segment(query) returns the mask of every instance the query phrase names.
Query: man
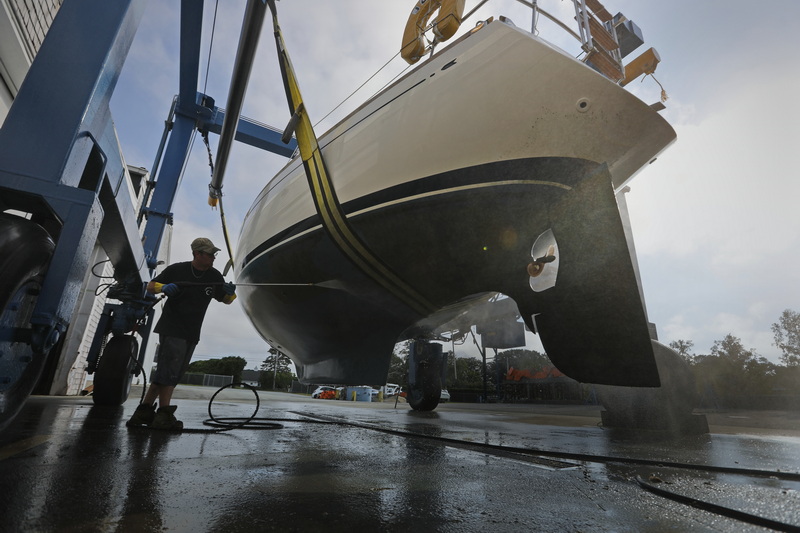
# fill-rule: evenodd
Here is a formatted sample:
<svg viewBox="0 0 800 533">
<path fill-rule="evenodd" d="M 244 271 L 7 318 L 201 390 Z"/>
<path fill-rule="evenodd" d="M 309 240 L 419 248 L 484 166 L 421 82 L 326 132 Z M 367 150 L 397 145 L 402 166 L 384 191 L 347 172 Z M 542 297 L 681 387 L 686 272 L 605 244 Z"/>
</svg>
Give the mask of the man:
<svg viewBox="0 0 800 533">
<path fill-rule="evenodd" d="M 193 260 L 169 265 L 148 284 L 146 290 L 152 294 L 164 294 L 168 297 L 161 316 L 154 330 L 159 336 L 157 367 L 151 383 L 142 402 L 128 422 L 128 426 L 147 426 L 157 429 L 181 430 L 184 425 L 174 415 L 177 406 L 169 405 L 175 387 L 188 367 L 195 347 L 199 340 L 203 320 L 208 306 L 212 298 L 229 305 L 236 297 L 234 284 L 225 282 L 223 275 L 212 266 L 219 249 L 209 239 L 200 237 L 191 242 Z"/>
</svg>

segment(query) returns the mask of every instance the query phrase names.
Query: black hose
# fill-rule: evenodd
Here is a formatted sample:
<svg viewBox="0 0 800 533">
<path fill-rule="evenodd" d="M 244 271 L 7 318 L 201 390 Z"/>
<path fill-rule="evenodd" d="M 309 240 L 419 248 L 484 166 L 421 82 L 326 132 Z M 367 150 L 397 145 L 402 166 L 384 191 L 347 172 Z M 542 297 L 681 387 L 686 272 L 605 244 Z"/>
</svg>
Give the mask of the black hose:
<svg viewBox="0 0 800 533">
<path fill-rule="evenodd" d="M 159 430 L 177 433 L 218 433 L 238 429 L 256 429 L 260 430 L 273 429 L 283 429 L 283 425 L 277 423 L 278 421 L 291 422 L 323 423 L 316 420 L 281 419 L 256 417 L 260 407 L 260 397 L 256 388 L 248 384 L 240 382 L 233 382 L 219 388 L 211 397 L 208 404 L 208 410 L 209 418 L 203 421 L 204 425 L 212 427 L 215 429 L 186 428 Z M 238 417 L 215 417 L 212 412 L 212 405 L 218 394 L 224 390 L 236 386 L 247 387 L 254 393 L 256 400 L 256 408 L 248 418 Z M 131 356 L 133 361 L 143 378 L 143 388 L 139 403 L 143 405 L 147 390 L 147 381 L 144 369 L 137 359 Z M 152 429 L 147 426 L 141 429 Z M 136 428 L 136 426 L 129 426 L 129 428 Z"/>
<path fill-rule="evenodd" d="M 203 421 L 203 424 L 214 429 L 191 428 L 169 429 L 159 429 L 159 431 L 163 431 L 175 433 L 219 433 L 236 429 L 256 429 L 260 430 L 273 429 L 283 429 L 283 425 L 276 423 L 277 420 L 288 421 L 287 419 L 279 419 L 255 417 L 260 408 L 260 398 L 256 388 L 250 385 L 239 382 L 233 382 L 221 387 L 213 394 L 208 403 L 208 410 L 209 418 Z M 236 386 L 240 386 L 248 388 L 254 393 L 256 400 L 256 406 L 252 414 L 248 417 L 215 417 L 212 412 L 212 406 L 214 401 L 218 394 L 224 390 Z M 141 405 L 143 402 L 146 391 L 146 378 L 145 385 L 140 402 Z M 154 429 L 146 426 L 141 428 L 149 430 Z M 301 420 L 291 420 L 294 421 L 303 421 Z"/>
<path fill-rule="evenodd" d="M 525 448 L 469 442 L 445 437 L 421 434 L 387 428 L 383 428 L 369 424 L 338 421 L 334 418 L 323 415 L 314 415 L 315 417 L 333 423 L 378 431 L 399 436 L 420 438 L 445 443 L 451 446 L 468 449 L 490 450 L 502 455 L 506 454 L 533 455 L 605 464 L 616 463 L 655 466 L 666 468 L 684 469 L 733 474 L 755 477 L 767 477 L 792 481 L 800 481 L 800 473 L 724 467 L 621 457 L 606 456 Z M 716 514 L 748 523 L 781 531 L 800 532 L 800 527 L 773 520 L 671 492 L 646 482 L 640 476 L 635 481 L 643 488 L 657 495 Z"/>
<path fill-rule="evenodd" d="M 208 410 L 209 418 L 203 421 L 204 425 L 216 428 L 214 429 L 199 429 L 185 428 L 177 432 L 190 433 L 218 433 L 238 429 L 268 430 L 279 429 L 284 429 L 283 425 L 276 422 L 298 422 L 307 423 L 330 424 L 330 423 L 312 419 L 299 419 L 264 417 L 255 417 L 260 408 L 260 397 L 256 388 L 248 384 L 237 382 L 233 382 L 218 389 L 212 396 L 208 404 Z M 246 418 L 242 417 L 215 417 L 212 412 L 212 405 L 217 395 L 224 390 L 236 386 L 240 386 L 248 388 L 253 392 L 256 398 L 256 407 L 251 416 Z"/>
<path fill-rule="evenodd" d="M 208 408 L 209 419 L 205 420 L 202 424 L 216 428 L 213 430 L 183 430 L 190 432 L 219 432 L 242 428 L 247 429 L 282 429 L 283 426 L 274 422 L 273 419 L 265 418 L 256 418 L 260 405 L 260 398 L 256 388 L 250 385 L 239 382 L 235 382 L 226 385 L 218 389 L 214 394 L 209 401 Z M 256 399 L 256 408 L 250 417 L 246 418 L 237 418 L 233 417 L 219 418 L 214 417 L 212 410 L 212 405 L 217 395 L 224 390 L 235 386 L 240 386 L 249 388 L 254 394 Z"/>
<path fill-rule="evenodd" d="M 690 497 L 666 490 L 645 481 L 640 476 L 635 479 L 639 485 L 652 493 L 680 503 L 716 514 L 748 523 L 758 526 L 772 529 L 778 531 L 787 531 L 796 532 L 800 531 L 800 527 L 773 520 L 733 509 L 709 502 Z"/>
<path fill-rule="evenodd" d="M 535 455 L 567 460 L 601 463 L 614 463 L 698 471 L 721 473 L 753 477 L 772 478 L 796 482 L 800 481 L 800 473 L 753 469 L 737 468 L 709 465 L 702 465 L 649 459 L 590 454 L 530 448 L 526 448 L 495 444 L 483 443 L 473 443 L 453 438 L 431 435 L 420 434 L 391 428 L 385 428 L 366 423 L 350 422 L 341 421 L 333 417 L 320 414 L 309 415 L 324 421 L 406 437 L 415 437 L 445 443 L 453 446 L 465 448 L 487 450 L 525 455 Z"/>
</svg>

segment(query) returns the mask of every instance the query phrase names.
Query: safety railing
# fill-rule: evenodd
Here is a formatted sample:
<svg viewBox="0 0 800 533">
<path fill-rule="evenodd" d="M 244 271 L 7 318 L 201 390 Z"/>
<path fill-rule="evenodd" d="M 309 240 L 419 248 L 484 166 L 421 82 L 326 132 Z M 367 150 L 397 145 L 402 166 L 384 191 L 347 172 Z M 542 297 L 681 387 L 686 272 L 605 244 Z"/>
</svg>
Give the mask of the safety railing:
<svg viewBox="0 0 800 533">
<path fill-rule="evenodd" d="M 622 61 L 623 54 L 621 50 L 617 33 L 617 27 L 628 22 L 623 15 L 614 16 L 597 0 L 573 0 L 575 15 L 574 20 L 577 24 L 577 33 L 566 23 L 542 8 L 537 0 L 517 0 L 518 2 L 531 8 L 534 12 L 532 32 L 536 32 L 537 16 L 542 15 L 560 27 L 579 41 L 585 54 L 583 61 L 589 64 L 608 78 L 617 82 L 625 77 L 625 71 Z"/>
<path fill-rule="evenodd" d="M 520 3 L 532 9 L 532 33 L 537 33 L 538 16 L 544 16 L 579 41 L 584 54 L 581 60 L 614 82 L 625 85 L 641 74 L 651 74 L 660 60 L 657 53 L 651 48 L 629 63 L 627 67 L 623 64 L 623 58 L 644 43 L 640 30 L 635 24 L 620 13 L 612 15 L 599 0 L 573 0 L 575 16 L 572 22 L 578 31 L 573 30 L 568 24 L 540 7 L 539 0 L 516 0 Z M 478 7 L 486 2 L 482 1 Z"/>
</svg>

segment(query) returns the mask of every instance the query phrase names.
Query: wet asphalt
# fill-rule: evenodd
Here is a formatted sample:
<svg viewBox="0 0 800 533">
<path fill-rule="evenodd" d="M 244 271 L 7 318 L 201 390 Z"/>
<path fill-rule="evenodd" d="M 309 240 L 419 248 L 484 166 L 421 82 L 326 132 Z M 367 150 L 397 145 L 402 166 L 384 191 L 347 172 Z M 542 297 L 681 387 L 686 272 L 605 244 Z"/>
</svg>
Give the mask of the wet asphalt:
<svg viewBox="0 0 800 533">
<path fill-rule="evenodd" d="M 672 435 L 661 432 L 603 428 L 597 406 L 561 405 L 445 404 L 430 413 L 413 412 L 403 403 L 389 400 L 379 403 L 313 400 L 307 395 L 261 392 L 258 412 L 252 391 L 225 390 L 210 407 L 214 419 L 255 417 L 255 425 L 226 431 L 208 425 L 210 388 L 180 386 L 176 392 L 177 414 L 187 429 L 178 433 L 124 427 L 137 404 L 139 388 L 121 408 L 96 408 L 89 397 L 32 397 L 11 427 L 0 434 L 0 531 L 24 532 L 165 531 L 175 532 L 236 531 L 516 532 L 521 531 L 800 531 L 800 413 L 708 412 L 709 434 Z"/>
</svg>

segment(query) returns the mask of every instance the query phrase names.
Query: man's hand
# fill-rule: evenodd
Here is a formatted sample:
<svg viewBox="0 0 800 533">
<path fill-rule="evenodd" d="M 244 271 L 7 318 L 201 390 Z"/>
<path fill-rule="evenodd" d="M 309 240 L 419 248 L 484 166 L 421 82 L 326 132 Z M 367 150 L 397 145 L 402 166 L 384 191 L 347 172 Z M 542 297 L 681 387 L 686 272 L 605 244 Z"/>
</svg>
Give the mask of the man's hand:
<svg viewBox="0 0 800 533">
<path fill-rule="evenodd" d="M 224 296 L 221 301 L 227 305 L 231 304 L 236 298 L 235 290 L 236 288 L 235 284 L 231 282 L 226 282 L 222 287 L 224 292 Z"/>
<path fill-rule="evenodd" d="M 169 297 L 175 296 L 181 290 L 174 282 L 169 284 L 162 285 L 161 292 Z"/>
</svg>

